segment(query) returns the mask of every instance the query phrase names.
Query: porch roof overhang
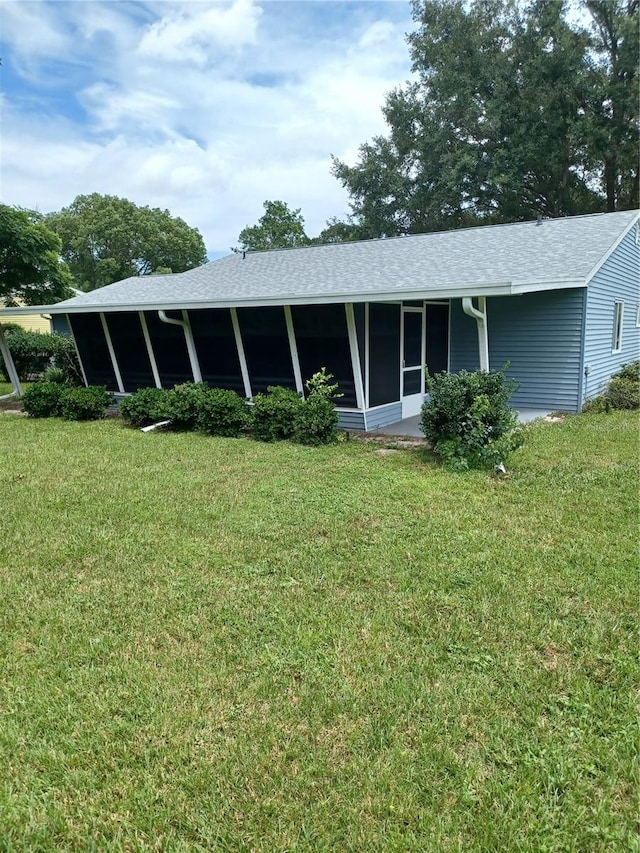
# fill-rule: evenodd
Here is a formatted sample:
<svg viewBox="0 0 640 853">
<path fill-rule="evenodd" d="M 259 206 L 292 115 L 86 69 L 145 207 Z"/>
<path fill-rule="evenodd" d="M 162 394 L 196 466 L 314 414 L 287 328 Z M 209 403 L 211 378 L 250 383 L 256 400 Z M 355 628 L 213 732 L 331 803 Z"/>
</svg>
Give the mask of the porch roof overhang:
<svg viewBox="0 0 640 853">
<path fill-rule="evenodd" d="M 178 298 L 159 301 L 102 301 L 97 298 L 89 303 L 73 299 L 52 305 L 24 306 L 17 308 L 0 308 L 0 323 L 3 316 L 9 320 L 14 315 L 108 313 L 130 311 L 172 311 L 186 309 L 190 310 L 220 308 L 264 307 L 268 306 L 359 303 L 372 302 L 396 302 L 418 300 L 446 301 L 450 299 L 506 296 L 515 296 L 530 292 L 586 287 L 584 279 L 568 278 L 545 281 L 509 281 L 453 287 L 423 287 L 419 289 L 396 289 L 385 292 L 380 291 L 355 293 L 339 292 L 328 294 L 279 294 L 273 297 L 260 296 L 240 298 L 202 299 Z M 94 291 L 97 297 L 100 291 Z"/>
</svg>

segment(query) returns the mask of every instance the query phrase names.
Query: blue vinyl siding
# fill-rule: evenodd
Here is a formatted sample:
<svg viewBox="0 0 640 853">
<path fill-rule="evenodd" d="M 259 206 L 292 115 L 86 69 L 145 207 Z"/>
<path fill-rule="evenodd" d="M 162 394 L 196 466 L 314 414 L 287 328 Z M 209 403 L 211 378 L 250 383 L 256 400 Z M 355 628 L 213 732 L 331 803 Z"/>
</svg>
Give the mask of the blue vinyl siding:
<svg viewBox="0 0 640 853">
<path fill-rule="evenodd" d="M 640 301 L 640 248 L 635 243 L 635 228 L 633 228 L 595 275 L 587 288 L 587 301 L 584 366 L 589 371 L 585 383 L 585 394 L 589 399 L 603 392 L 608 381 L 622 365 L 640 358 L 640 328 L 636 327 L 637 312 Z M 616 301 L 624 301 L 622 348 L 620 353 L 612 353 L 613 343 L 614 305 Z"/>
<path fill-rule="evenodd" d="M 399 402 L 376 407 L 367 411 L 366 416 L 367 430 L 370 431 L 398 422 L 402 419 L 402 404 Z M 346 411 L 338 409 L 339 417 L 338 425 L 340 429 L 355 430 L 363 431 L 365 428 L 364 416 L 362 412 L 356 411 Z"/>
<path fill-rule="evenodd" d="M 350 412 L 338 410 L 339 416 L 338 425 L 339 429 L 352 430 L 357 430 L 364 431 L 364 416 L 362 412 Z"/>
<path fill-rule="evenodd" d="M 373 409 L 368 410 L 366 418 L 368 431 L 376 429 L 396 423 L 402 419 L 402 405 L 399 401 L 386 405 L 377 407 Z"/>
<path fill-rule="evenodd" d="M 488 298 L 487 303 L 490 368 L 499 370 L 507 362 L 511 363 L 506 376 L 517 380 L 521 387 L 513 396 L 511 401 L 514 406 L 524 408 L 545 408 L 572 411 L 579 409 L 582 330 L 584 290 L 580 288 L 525 294 L 521 296 Z M 451 371 L 477 370 L 479 365 L 476 321 L 463 313 L 461 300 L 452 300 L 451 315 Z"/>
</svg>

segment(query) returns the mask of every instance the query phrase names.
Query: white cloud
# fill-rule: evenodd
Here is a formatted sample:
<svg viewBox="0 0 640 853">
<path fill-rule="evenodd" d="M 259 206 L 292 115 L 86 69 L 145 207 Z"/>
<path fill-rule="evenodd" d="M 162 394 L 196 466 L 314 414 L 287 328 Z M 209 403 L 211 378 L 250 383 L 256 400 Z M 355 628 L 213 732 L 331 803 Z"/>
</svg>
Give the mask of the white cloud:
<svg viewBox="0 0 640 853">
<path fill-rule="evenodd" d="M 346 215 L 348 197 L 330 173 L 330 153 L 351 162 L 359 145 L 385 129 L 381 111 L 385 93 L 409 76 L 409 59 L 403 33 L 410 27 L 408 5 L 375 3 L 263 3 L 241 0 L 231 3 L 185 2 L 28 4 L 38 10 L 42 5 L 49 35 L 39 34 L 36 41 L 40 57 L 69 32 L 76 34 L 71 66 L 56 64 L 54 74 L 75 73 L 55 96 L 64 97 L 64 110 L 57 113 L 54 100 L 47 101 L 46 120 L 16 88 L 5 87 L 0 191 L 4 202 L 47 210 L 61 209 L 81 193 L 99 192 L 126 196 L 136 203 L 167 208 L 201 230 L 210 253 L 224 251 L 234 244 L 241 229 L 261 217 L 263 200 L 278 198 L 303 211 L 308 233 L 317 234 L 328 217 Z M 10 55 L 29 52 L 29 33 L 12 31 Z M 29 97 L 49 99 L 49 88 L 30 84 Z M 21 65 L 10 68 L 26 80 Z"/>
<path fill-rule="evenodd" d="M 217 49 L 233 52 L 245 45 L 255 43 L 257 24 L 262 11 L 250 0 L 235 0 L 231 6 L 201 6 L 197 4 L 183 4 L 147 27 L 140 41 L 137 52 L 142 56 L 160 59 L 165 62 L 190 62 L 202 67 L 214 56 Z"/>
</svg>

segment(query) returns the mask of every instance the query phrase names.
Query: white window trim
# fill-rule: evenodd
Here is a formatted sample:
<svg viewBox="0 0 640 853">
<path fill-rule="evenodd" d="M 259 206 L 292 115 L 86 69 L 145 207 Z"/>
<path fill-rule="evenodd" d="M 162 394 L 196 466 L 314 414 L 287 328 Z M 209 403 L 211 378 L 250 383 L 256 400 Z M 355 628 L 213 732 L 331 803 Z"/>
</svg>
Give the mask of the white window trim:
<svg viewBox="0 0 640 853">
<path fill-rule="evenodd" d="M 636 328 L 640 328 L 640 303 L 638 303 L 636 307 Z"/>
<path fill-rule="evenodd" d="M 620 300 L 616 300 L 614 303 L 614 318 L 613 329 L 612 354 L 622 353 L 623 341 L 624 317 L 624 301 Z"/>
</svg>

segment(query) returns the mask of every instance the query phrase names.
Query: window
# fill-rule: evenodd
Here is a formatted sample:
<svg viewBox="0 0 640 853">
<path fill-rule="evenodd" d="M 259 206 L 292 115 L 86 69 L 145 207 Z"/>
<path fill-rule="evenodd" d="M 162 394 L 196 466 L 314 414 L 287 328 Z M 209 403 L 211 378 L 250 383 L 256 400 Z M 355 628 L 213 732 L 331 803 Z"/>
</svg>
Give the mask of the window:
<svg viewBox="0 0 640 853">
<path fill-rule="evenodd" d="M 621 352 L 622 348 L 623 328 L 624 302 L 620 301 L 615 301 L 614 306 L 613 345 L 612 352 L 617 353 Z"/>
<path fill-rule="evenodd" d="M 636 327 L 640 329 L 640 303 L 639 303 L 636 308 Z"/>
</svg>

